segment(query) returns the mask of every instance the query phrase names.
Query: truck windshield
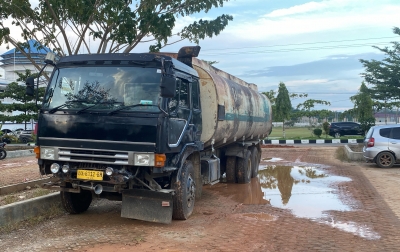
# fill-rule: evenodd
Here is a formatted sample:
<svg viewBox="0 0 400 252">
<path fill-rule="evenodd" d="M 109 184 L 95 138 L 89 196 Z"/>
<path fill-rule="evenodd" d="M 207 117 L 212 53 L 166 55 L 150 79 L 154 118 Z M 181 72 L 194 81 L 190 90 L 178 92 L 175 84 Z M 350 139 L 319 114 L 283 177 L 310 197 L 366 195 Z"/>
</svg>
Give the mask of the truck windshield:
<svg viewBox="0 0 400 252">
<path fill-rule="evenodd" d="M 52 79 L 46 91 L 43 106 L 44 109 L 54 112 L 60 109 L 67 110 L 76 110 L 80 112 L 96 110 L 107 111 L 134 111 L 159 112 L 158 104 L 159 100 L 161 71 L 156 68 L 147 68 L 131 66 L 76 66 L 56 69 Z M 117 109 L 120 107 L 124 107 L 124 109 Z"/>
</svg>

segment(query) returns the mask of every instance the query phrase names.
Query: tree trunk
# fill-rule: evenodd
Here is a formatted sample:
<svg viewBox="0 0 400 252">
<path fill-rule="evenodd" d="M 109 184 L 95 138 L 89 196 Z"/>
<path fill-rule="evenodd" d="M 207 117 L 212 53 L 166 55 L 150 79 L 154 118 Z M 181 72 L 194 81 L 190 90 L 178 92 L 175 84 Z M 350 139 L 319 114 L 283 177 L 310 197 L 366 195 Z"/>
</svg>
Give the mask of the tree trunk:
<svg viewBox="0 0 400 252">
<path fill-rule="evenodd" d="M 284 119 L 283 122 L 283 126 L 282 124 L 283 130 L 283 138 L 286 139 L 285 132 L 285 123 L 284 125 L 285 121 Z"/>
</svg>

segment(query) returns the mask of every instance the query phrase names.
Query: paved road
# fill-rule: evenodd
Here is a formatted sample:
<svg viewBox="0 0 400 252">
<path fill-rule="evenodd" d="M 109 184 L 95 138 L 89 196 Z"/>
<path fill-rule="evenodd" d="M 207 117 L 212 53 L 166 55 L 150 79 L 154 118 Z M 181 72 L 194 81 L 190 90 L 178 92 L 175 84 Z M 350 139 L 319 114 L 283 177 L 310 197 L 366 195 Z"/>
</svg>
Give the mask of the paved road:
<svg viewBox="0 0 400 252">
<path fill-rule="evenodd" d="M 36 226 L 1 235 L 0 242 L 4 251 L 140 251 L 337 251 L 398 251 L 400 247 L 400 221 L 393 210 L 390 201 L 386 201 L 379 187 L 386 187 L 384 178 L 374 182 L 374 177 L 379 176 L 381 170 L 371 165 L 367 166 L 361 163 L 343 163 L 334 158 L 336 148 L 308 147 L 265 149 L 263 153 L 259 176 L 246 185 L 234 185 L 221 183 L 214 186 L 205 186 L 202 200 L 197 201 L 193 216 L 188 221 L 174 221 L 169 225 L 156 224 L 120 218 L 120 203 L 105 201 L 95 201 L 86 213 L 79 215 L 64 215 Z M 365 169 L 373 170 L 368 179 L 364 174 Z M 395 190 L 389 199 L 399 201 Z M 391 189 L 396 189 L 399 180 L 394 179 Z M 385 171 L 384 176 L 394 177 Z"/>
</svg>

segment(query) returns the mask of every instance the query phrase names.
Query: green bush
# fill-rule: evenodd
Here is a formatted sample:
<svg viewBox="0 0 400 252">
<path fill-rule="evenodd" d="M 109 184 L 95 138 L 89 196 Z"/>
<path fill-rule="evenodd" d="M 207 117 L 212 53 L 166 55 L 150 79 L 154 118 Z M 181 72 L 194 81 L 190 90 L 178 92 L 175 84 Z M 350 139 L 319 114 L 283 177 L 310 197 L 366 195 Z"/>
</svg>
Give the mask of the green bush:
<svg viewBox="0 0 400 252">
<path fill-rule="evenodd" d="M 330 124 L 328 122 L 324 122 L 323 124 L 323 128 L 325 135 L 328 135 L 329 133 L 329 128 Z"/>
<path fill-rule="evenodd" d="M 318 128 L 317 128 L 313 130 L 314 135 L 317 135 L 315 136 L 320 137 L 322 133 L 322 129 Z"/>
</svg>

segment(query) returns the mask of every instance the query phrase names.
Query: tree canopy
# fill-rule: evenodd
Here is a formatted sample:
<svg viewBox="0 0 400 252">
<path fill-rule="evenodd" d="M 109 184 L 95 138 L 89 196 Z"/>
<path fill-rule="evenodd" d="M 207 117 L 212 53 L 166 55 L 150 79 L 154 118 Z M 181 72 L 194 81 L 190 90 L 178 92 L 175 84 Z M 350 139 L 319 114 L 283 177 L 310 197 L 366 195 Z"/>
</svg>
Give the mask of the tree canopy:
<svg viewBox="0 0 400 252">
<path fill-rule="evenodd" d="M 15 102 L 8 104 L 4 102 L 0 104 L 0 111 L 12 113 L 14 111 L 20 111 L 21 113 L 17 115 L 0 115 L 0 121 L 3 122 L 8 121 L 20 123 L 24 123 L 28 122 L 32 119 L 37 120 L 37 113 L 39 108 L 36 104 L 36 96 L 32 97 L 25 94 L 26 90 L 25 85 L 20 85 L 16 82 L 11 82 L 13 83 L 8 84 L 4 92 L 0 92 L 0 99 L 10 98 L 17 102 Z M 31 75 L 30 71 L 26 70 L 25 74 L 17 73 L 19 77 L 16 81 L 21 81 L 26 79 L 26 77 Z M 38 89 L 39 95 L 39 99 L 42 99 L 45 91 L 45 87 L 41 87 Z"/>
<path fill-rule="evenodd" d="M 354 104 L 354 110 L 353 108 L 354 113 L 357 117 L 360 124 L 363 129 L 364 132 L 368 131 L 370 127 L 374 125 L 375 123 L 375 119 L 373 115 L 373 102 L 370 95 L 370 91 L 367 87 L 363 81 L 358 92 L 358 93 L 350 98 L 351 100 Z"/>
<path fill-rule="evenodd" d="M 60 56 L 79 54 L 82 50 L 91 53 L 121 52 L 126 53 L 131 52 L 139 43 L 150 42 L 149 51 L 157 51 L 170 44 L 186 39 L 191 42 L 198 44 L 200 40 L 217 35 L 224 29 L 233 18 L 231 15 L 221 15 L 212 20 L 200 19 L 175 31 L 177 18 L 210 11 L 211 9 L 221 7 L 230 0 L 114 0 L 110 1 L 102 0 L 38 0 L 38 6 L 33 6 L 30 0 L 2 0 L 0 4 L 0 44 L 8 43 L 14 46 L 34 64 L 34 60 L 22 50 L 28 46 L 27 41 L 31 39 L 38 41 L 38 49 L 42 46 L 48 47 Z M 11 30 L 20 30 L 23 41 L 19 40 L 11 34 Z M 176 41 L 169 41 L 172 36 L 176 36 Z M 11 26 L 7 23 L 11 21 Z"/>
<path fill-rule="evenodd" d="M 380 61 L 376 60 L 368 60 L 360 59 L 360 62 L 363 64 L 365 72 L 361 74 L 364 78 L 366 83 L 371 86 L 369 94 L 374 101 L 376 101 L 374 105 L 378 108 L 387 107 L 391 107 L 392 103 L 400 100 L 400 43 L 395 41 L 396 42 L 391 42 L 392 46 L 391 48 L 387 47 L 382 48 L 375 46 L 374 47 L 385 54 L 384 59 Z M 392 29 L 395 34 L 400 35 L 400 29 L 396 27 Z"/>
<path fill-rule="evenodd" d="M 292 109 L 291 101 L 289 95 L 289 93 L 284 83 L 280 82 L 278 90 L 278 94 L 276 98 L 276 104 L 275 102 L 276 110 L 276 120 L 280 121 L 282 120 L 283 121 L 290 118 L 290 113 Z"/>
</svg>

